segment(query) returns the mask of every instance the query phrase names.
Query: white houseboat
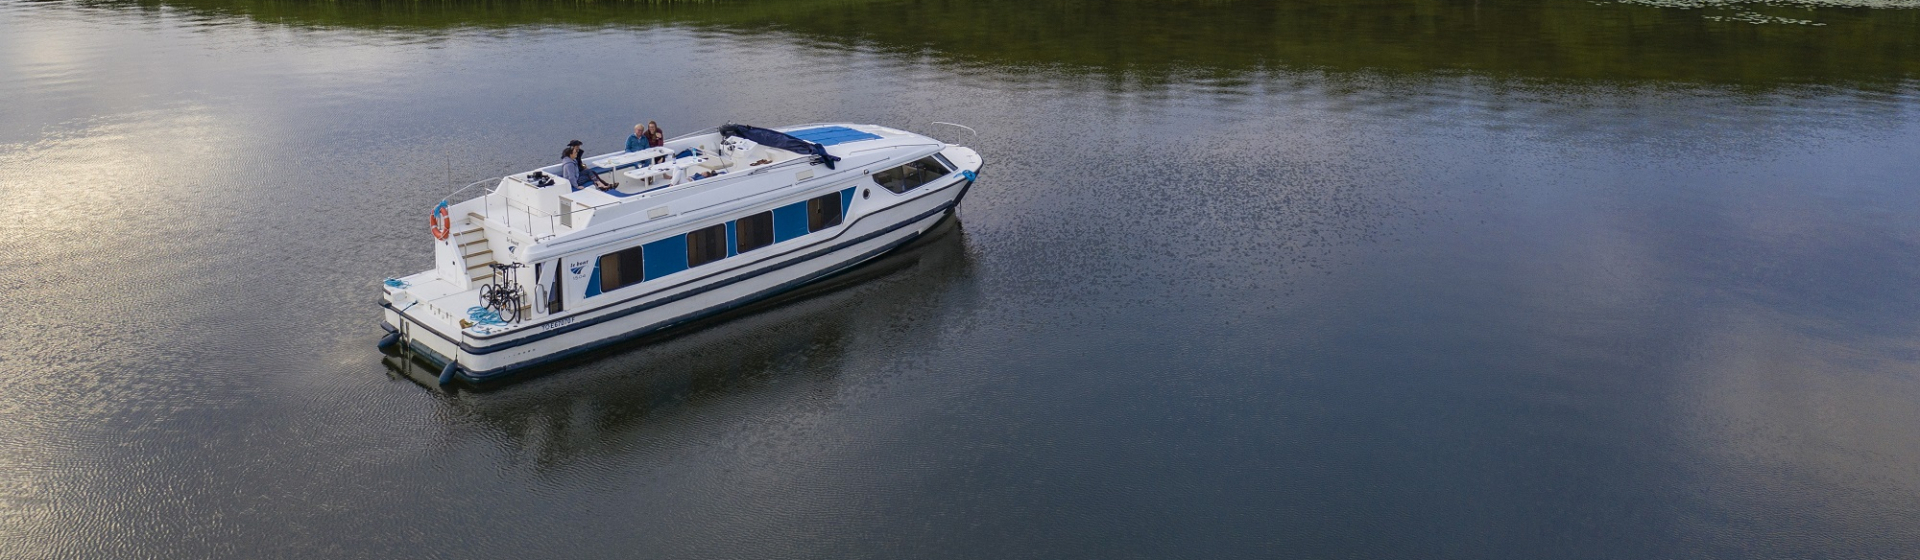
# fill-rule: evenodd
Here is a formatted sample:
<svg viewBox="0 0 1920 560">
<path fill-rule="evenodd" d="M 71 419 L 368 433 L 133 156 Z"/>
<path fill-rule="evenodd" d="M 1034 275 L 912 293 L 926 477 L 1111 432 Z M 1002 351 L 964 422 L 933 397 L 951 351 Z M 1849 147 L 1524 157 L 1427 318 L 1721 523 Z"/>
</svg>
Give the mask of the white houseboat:
<svg viewBox="0 0 1920 560">
<path fill-rule="evenodd" d="M 494 380 L 530 366 L 686 323 L 783 292 L 847 269 L 907 243 L 949 215 L 972 184 L 984 161 L 975 150 L 881 125 L 813 124 L 772 129 L 730 125 L 669 140 L 662 147 L 583 158 L 593 171 L 619 186 L 611 190 L 570 184 L 555 165 L 469 185 L 442 201 L 432 214 L 435 268 L 386 281 L 383 288 L 383 351 L 411 352 L 442 367 L 440 382 Z"/>
</svg>

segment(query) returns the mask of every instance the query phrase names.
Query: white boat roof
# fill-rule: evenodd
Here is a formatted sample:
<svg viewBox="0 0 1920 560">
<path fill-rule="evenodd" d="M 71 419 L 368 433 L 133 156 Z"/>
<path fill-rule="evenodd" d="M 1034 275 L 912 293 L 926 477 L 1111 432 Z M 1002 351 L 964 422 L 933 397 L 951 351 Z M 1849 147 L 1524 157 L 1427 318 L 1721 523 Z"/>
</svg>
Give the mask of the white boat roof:
<svg viewBox="0 0 1920 560">
<path fill-rule="evenodd" d="M 502 232 L 525 251 L 514 251 L 520 260 L 531 261 L 624 240 L 799 195 L 864 177 L 884 165 L 899 165 L 937 152 L 950 146 L 928 136 L 878 125 L 845 123 L 816 123 L 771 129 L 822 145 L 829 154 L 840 158 L 830 170 L 815 157 L 764 146 L 743 147 L 739 139 L 725 139 L 714 129 L 676 137 L 663 147 L 635 152 L 615 152 L 582 159 L 606 180 L 623 183 L 612 193 L 593 188 L 573 189 L 558 174 L 559 164 L 504 177 L 488 194 L 453 206 L 453 217 L 470 217 Z M 694 172 L 720 170 L 720 174 L 694 179 Z M 531 177 L 535 172 L 550 176 L 549 184 Z M 638 175 L 665 182 L 650 185 Z M 645 229 L 624 231 L 645 224 Z"/>
</svg>

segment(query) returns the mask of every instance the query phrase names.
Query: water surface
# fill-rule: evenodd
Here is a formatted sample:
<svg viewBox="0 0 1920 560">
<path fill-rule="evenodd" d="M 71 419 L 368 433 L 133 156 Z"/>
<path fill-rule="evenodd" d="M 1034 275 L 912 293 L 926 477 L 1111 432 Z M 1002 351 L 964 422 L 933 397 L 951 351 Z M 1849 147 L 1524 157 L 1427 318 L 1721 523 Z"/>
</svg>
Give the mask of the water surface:
<svg viewBox="0 0 1920 560">
<path fill-rule="evenodd" d="M 976 2 L 802 0 L 757 2 L 22 2 L 0 5 L 0 310 L 0 557 L 850 557 L 1889 558 L 1920 554 L 1920 318 L 1913 289 L 1920 271 L 1920 11 L 1900 6 L 1732 4 L 1703 8 L 1583 2 L 1278 1 Z M 612 150 L 635 121 L 651 119 L 674 134 L 724 123 L 872 122 L 933 133 L 980 149 L 990 166 L 953 221 L 920 244 L 830 284 L 675 335 L 623 346 L 493 391 L 436 391 L 375 353 L 377 281 L 427 267 L 426 211 L 456 185 L 549 162 L 569 138 Z M 930 125 L 931 120 L 971 124 L 978 137 Z"/>
</svg>

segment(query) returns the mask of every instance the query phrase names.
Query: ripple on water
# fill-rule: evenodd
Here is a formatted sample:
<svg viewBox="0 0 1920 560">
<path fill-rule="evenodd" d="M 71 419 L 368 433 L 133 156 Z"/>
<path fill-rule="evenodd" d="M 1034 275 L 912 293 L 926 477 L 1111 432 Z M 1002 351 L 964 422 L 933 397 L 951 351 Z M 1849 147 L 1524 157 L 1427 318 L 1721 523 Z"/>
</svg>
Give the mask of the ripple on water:
<svg viewBox="0 0 1920 560">
<path fill-rule="evenodd" d="M 1805 556 L 1913 556 L 1912 439 L 1880 428 L 1914 423 L 1911 278 L 1915 277 L 1914 92 L 1897 39 L 1812 52 L 1684 18 L 1643 20 L 1649 9 L 1568 2 L 1429 4 L 1405 15 L 1382 3 L 1188 3 L 1149 22 L 1103 20 L 1146 4 L 1017 13 L 985 1 L 810 4 L 771 32 L 744 3 L 719 6 L 739 19 L 626 18 L 577 5 L 529 27 L 431 16 L 464 3 L 408 5 L 399 16 L 356 3 L 76 8 L 0 3 L 0 67 L 24 77 L 0 85 L 0 240 L 0 555 L 11 557 L 703 556 L 1333 556 L 1741 556 L 1757 541 Z M 933 132 L 978 148 L 991 163 L 947 232 L 824 288 L 674 336 L 622 346 L 495 390 L 441 392 L 391 374 L 371 346 L 379 334 L 371 301 L 379 278 L 425 266 L 423 212 L 454 185 L 545 162 L 568 137 L 612 147 L 632 122 L 654 118 L 676 133 L 724 122 L 865 121 Z M 979 20 L 1053 32 L 1010 37 L 977 27 L 875 26 L 861 16 L 918 8 L 943 21 Z M 1778 48 L 1793 65 L 1753 67 L 1752 49 Z M 975 126 L 978 137 L 926 125 L 936 119 Z M 1300 21 L 1293 7 L 1348 16 Z M 1563 27 L 1594 42 L 1541 38 Z M 1280 9 L 1241 23 L 1233 9 Z"/>
</svg>

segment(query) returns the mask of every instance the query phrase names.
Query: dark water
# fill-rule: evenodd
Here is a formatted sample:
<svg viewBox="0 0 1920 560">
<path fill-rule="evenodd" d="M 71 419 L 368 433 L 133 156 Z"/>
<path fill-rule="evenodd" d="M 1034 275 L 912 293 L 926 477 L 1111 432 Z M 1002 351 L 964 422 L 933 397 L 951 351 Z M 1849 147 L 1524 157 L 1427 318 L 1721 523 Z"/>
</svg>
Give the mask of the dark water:
<svg viewBox="0 0 1920 560">
<path fill-rule="evenodd" d="M 1727 5 L 1692 9 L 1578 1 L 794 1 L 729 3 L 397 2 L 0 3 L 0 554 L 0 558 L 792 557 L 1911 558 L 1920 548 L 1920 11 L 1900 6 Z M 834 283 L 679 336 L 629 345 L 498 390 L 438 392 L 410 381 L 377 354 L 376 282 L 428 266 L 427 209 L 453 185 L 546 163 L 572 137 L 608 151 L 646 118 L 674 133 L 725 123 L 875 122 L 959 138 L 928 121 L 969 123 L 989 167 L 953 222 L 931 239 Z"/>
</svg>

